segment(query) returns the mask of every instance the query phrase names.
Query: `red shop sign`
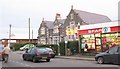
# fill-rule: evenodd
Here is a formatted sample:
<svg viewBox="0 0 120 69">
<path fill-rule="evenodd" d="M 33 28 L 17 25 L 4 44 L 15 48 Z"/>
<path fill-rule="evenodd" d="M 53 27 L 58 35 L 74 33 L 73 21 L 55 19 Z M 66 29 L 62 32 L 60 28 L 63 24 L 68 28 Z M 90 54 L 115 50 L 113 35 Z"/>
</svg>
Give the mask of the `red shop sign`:
<svg viewBox="0 0 120 69">
<path fill-rule="evenodd" d="M 93 28 L 95 29 L 90 29 L 82 30 L 78 30 L 78 35 L 87 34 L 92 34 L 103 33 L 103 29 L 101 28 Z M 109 32 L 120 32 L 120 26 L 113 26 L 115 27 L 110 27 L 110 31 L 106 31 Z"/>
<path fill-rule="evenodd" d="M 79 34 L 91 34 L 102 33 L 102 28 L 97 28 L 93 29 L 81 30 L 78 31 Z"/>
</svg>

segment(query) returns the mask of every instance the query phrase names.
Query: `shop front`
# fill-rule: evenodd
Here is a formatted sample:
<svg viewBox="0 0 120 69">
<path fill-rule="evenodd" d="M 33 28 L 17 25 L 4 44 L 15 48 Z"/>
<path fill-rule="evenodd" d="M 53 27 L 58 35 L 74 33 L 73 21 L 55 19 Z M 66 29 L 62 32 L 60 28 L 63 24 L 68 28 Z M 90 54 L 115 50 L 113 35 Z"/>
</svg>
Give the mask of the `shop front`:
<svg viewBox="0 0 120 69">
<path fill-rule="evenodd" d="M 80 42 L 79 46 L 80 44 L 80 48 L 81 52 L 86 52 L 84 51 L 85 47 L 85 43 L 86 44 L 88 45 L 87 52 L 100 52 L 105 51 L 112 47 L 118 45 L 116 46 L 120 46 L 120 27 L 118 21 L 117 22 L 103 23 L 99 24 L 87 25 L 81 26 L 79 30 L 78 29 L 78 33 Z"/>
</svg>

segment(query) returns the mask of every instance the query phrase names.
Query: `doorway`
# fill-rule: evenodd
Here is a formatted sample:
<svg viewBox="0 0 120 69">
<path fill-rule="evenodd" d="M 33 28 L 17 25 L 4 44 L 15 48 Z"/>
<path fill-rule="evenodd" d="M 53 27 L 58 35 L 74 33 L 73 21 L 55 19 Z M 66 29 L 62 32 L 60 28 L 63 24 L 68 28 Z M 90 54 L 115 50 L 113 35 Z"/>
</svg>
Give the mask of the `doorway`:
<svg viewBox="0 0 120 69">
<path fill-rule="evenodd" d="M 101 38 L 99 37 L 95 37 L 95 48 L 96 52 L 101 52 Z"/>
</svg>

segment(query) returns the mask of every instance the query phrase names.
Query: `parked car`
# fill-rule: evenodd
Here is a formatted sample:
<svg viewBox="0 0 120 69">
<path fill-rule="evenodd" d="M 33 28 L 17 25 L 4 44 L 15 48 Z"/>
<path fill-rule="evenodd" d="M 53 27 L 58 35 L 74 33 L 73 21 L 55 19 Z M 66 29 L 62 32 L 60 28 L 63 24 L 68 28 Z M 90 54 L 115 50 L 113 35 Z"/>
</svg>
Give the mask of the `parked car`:
<svg viewBox="0 0 120 69">
<path fill-rule="evenodd" d="M 36 62 L 40 60 L 47 60 L 45 61 L 49 62 L 51 58 L 51 54 L 49 53 L 47 49 L 43 48 L 39 48 L 36 47 L 32 48 L 25 52 L 22 56 L 23 60 L 33 60 L 31 61 Z"/>
<path fill-rule="evenodd" d="M 27 44 L 22 47 L 20 47 L 20 49 L 21 51 L 29 49 L 35 47 L 34 44 Z"/>
<path fill-rule="evenodd" d="M 113 47 L 110 49 L 102 53 L 96 55 L 95 58 L 95 59 L 99 64 L 108 63 L 120 64 L 120 46 L 116 46 L 114 47 Z"/>
<path fill-rule="evenodd" d="M 56 53 L 55 53 L 53 49 L 49 48 L 45 48 L 47 51 L 48 49 L 49 54 L 51 54 L 51 58 L 55 58 Z"/>
</svg>

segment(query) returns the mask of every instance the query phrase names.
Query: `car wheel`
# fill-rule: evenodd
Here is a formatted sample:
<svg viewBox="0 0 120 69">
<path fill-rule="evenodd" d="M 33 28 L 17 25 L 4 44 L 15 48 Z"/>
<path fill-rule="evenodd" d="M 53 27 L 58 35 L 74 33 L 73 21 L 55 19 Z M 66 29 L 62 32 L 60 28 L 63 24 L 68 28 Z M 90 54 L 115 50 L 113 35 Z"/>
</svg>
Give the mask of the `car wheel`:
<svg viewBox="0 0 120 69">
<path fill-rule="evenodd" d="M 47 62 L 50 62 L 50 59 L 46 59 Z"/>
<path fill-rule="evenodd" d="M 23 60 L 26 61 L 25 57 L 23 57 Z"/>
<path fill-rule="evenodd" d="M 23 60 L 26 61 L 26 59 L 23 55 Z"/>
<path fill-rule="evenodd" d="M 32 60 L 35 64 L 37 60 L 36 60 L 34 56 Z"/>
<path fill-rule="evenodd" d="M 99 64 L 103 64 L 104 62 L 104 61 L 103 57 L 98 57 L 97 63 L 98 61 Z"/>
</svg>

